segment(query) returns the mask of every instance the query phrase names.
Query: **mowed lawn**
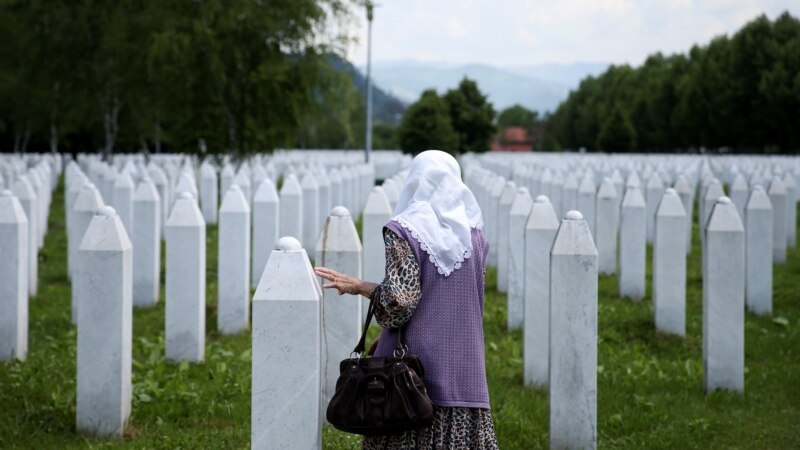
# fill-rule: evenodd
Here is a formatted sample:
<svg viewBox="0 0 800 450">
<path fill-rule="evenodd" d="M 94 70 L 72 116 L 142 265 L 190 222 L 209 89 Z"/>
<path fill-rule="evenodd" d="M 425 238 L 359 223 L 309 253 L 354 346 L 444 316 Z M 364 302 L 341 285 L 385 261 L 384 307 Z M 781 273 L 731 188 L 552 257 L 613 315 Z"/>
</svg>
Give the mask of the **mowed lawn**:
<svg viewBox="0 0 800 450">
<path fill-rule="evenodd" d="M 791 249 L 786 266 L 775 266 L 774 315 L 766 319 L 746 314 L 746 382 L 744 395 L 720 392 L 705 396 L 702 387 L 702 282 L 699 272 L 700 250 L 695 226 L 693 251 L 688 263 L 687 338 L 658 335 L 654 330 L 651 297 L 635 302 L 618 298 L 616 278 L 601 276 L 599 286 L 598 446 L 602 448 L 800 448 L 800 257 Z M 66 273 L 66 237 L 64 231 L 63 188 L 61 184 L 53 199 L 49 231 L 40 258 L 40 286 L 38 295 L 30 301 L 29 352 L 27 362 L 0 363 L 0 448 L 82 448 L 93 447 L 166 448 L 248 448 L 250 428 L 250 333 L 221 337 L 216 331 L 216 284 L 217 228 L 208 227 L 207 310 L 206 361 L 202 364 L 170 364 L 164 358 L 164 302 L 151 309 L 134 309 L 133 375 L 134 391 L 132 417 L 123 441 L 103 441 L 75 434 L 76 330 L 70 323 L 70 289 Z M 522 387 L 521 333 L 505 331 L 506 298 L 495 290 L 495 271 L 488 271 L 485 324 L 488 378 L 495 424 L 501 449 L 547 448 L 547 391 Z M 360 448 L 360 438 L 326 428 L 324 435 L 325 449 Z"/>
</svg>

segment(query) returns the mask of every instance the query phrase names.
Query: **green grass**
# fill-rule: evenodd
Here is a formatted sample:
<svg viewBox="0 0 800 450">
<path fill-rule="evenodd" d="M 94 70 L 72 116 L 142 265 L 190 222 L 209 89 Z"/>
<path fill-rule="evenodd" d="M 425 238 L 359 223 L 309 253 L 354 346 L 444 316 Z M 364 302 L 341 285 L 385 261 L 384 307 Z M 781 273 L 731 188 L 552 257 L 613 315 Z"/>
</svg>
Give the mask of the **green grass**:
<svg viewBox="0 0 800 450">
<path fill-rule="evenodd" d="M 800 257 L 791 249 L 786 266 L 775 266 L 774 314 L 769 319 L 746 315 L 746 382 L 743 396 L 719 391 L 705 397 L 702 390 L 701 337 L 702 282 L 699 273 L 699 245 L 695 240 L 689 263 L 686 339 L 655 334 L 650 296 L 638 303 L 618 298 L 615 277 L 600 277 L 599 290 L 598 445 L 604 448 L 799 448 L 800 440 Z M 216 331 L 216 227 L 208 227 L 208 268 L 206 361 L 202 364 L 171 364 L 164 359 L 164 307 L 163 300 L 153 309 L 134 309 L 134 395 L 131 421 L 123 441 L 103 441 L 75 434 L 75 329 L 70 324 L 70 288 L 66 278 L 66 242 L 63 219 L 63 191 L 60 187 L 54 196 L 48 236 L 40 257 L 40 292 L 30 303 L 30 341 L 28 361 L 0 363 L 0 448 L 76 448 L 99 447 L 158 448 L 248 448 L 250 427 L 250 333 L 221 337 Z M 505 331 L 505 297 L 495 290 L 495 271 L 488 271 L 485 323 L 488 380 L 496 429 L 501 449 L 547 448 L 547 391 L 522 386 L 521 333 Z M 360 448 L 360 438 L 326 428 L 324 435 L 326 449 Z"/>
</svg>

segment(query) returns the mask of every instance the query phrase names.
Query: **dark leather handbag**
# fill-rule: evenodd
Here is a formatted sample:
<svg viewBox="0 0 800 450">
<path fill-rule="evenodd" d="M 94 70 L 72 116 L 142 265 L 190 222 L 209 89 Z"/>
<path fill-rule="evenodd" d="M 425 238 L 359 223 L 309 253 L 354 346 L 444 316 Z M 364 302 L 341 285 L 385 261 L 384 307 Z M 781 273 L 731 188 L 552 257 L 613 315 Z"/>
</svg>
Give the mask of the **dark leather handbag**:
<svg viewBox="0 0 800 450">
<path fill-rule="evenodd" d="M 335 392 L 327 408 L 326 416 L 329 423 L 338 429 L 346 432 L 364 435 L 387 435 L 431 425 L 434 419 L 433 406 L 423 381 L 424 369 L 418 357 L 407 353 L 408 348 L 403 341 L 403 331 L 405 326 L 400 329 L 397 346 L 392 357 L 360 357 L 364 351 L 367 330 L 373 316 L 375 299 L 370 302 L 362 335 L 350 358 L 343 360 L 340 364 L 340 375 L 337 381 Z"/>
</svg>

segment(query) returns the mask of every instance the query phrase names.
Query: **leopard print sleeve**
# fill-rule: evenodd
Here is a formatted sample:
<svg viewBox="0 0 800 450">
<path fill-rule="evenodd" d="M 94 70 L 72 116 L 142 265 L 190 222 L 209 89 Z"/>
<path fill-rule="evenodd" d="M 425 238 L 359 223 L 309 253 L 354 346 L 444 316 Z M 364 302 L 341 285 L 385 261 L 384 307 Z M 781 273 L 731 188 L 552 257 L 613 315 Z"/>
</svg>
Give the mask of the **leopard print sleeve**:
<svg viewBox="0 0 800 450">
<path fill-rule="evenodd" d="M 421 297 L 420 267 L 407 241 L 401 238 L 390 229 L 384 229 L 384 238 L 386 254 L 386 275 L 384 279 L 371 293 L 370 299 L 376 299 L 374 314 L 377 322 L 382 328 L 397 328 L 408 322 L 416 309 Z"/>
</svg>

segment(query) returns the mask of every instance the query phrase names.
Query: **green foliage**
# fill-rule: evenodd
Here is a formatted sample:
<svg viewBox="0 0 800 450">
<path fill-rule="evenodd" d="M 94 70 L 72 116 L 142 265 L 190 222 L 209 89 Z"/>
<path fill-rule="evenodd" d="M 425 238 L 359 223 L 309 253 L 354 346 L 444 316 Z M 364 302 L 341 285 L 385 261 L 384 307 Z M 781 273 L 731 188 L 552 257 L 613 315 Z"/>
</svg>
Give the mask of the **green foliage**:
<svg viewBox="0 0 800 450">
<path fill-rule="evenodd" d="M 627 115 L 618 104 L 613 109 L 611 113 L 606 119 L 597 138 L 596 148 L 605 151 L 628 152 L 634 150 L 636 143 L 636 131 Z"/>
<path fill-rule="evenodd" d="M 487 96 L 480 91 L 476 82 L 464 77 L 457 88 L 449 90 L 443 97 L 448 108 L 451 122 L 458 137 L 458 152 L 484 152 L 488 150 L 490 140 L 496 130 L 494 123 L 495 113 L 493 106 L 487 100 Z"/>
<path fill-rule="evenodd" d="M 453 154 L 457 154 L 458 144 L 458 137 L 451 122 L 447 104 L 433 89 L 422 92 L 419 100 L 410 106 L 405 113 L 398 132 L 400 147 L 404 152 L 414 154 L 431 149 L 438 149 Z"/>
<path fill-rule="evenodd" d="M 518 104 L 516 104 L 508 108 L 507 108 L 500 112 L 497 118 L 497 125 L 502 128 L 509 127 L 524 127 L 531 135 L 538 120 L 538 114 L 536 111 L 532 111 Z"/>
<path fill-rule="evenodd" d="M 662 151 L 701 146 L 712 148 L 728 147 L 740 151 L 764 151 L 769 148 L 796 153 L 800 148 L 800 128 L 796 124 L 800 109 L 800 22 L 785 12 L 773 21 L 764 16 L 756 18 L 730 37 L 721 35 L 705 46 L 695 46 L 686 54 L 666 56 L 659 53 L 650 55 L 641 67 L 613 66 L 600 76 L 586 78 L 555 111 L 548 125 L 548 132 L 567 148 L 598 149 L 601 133 L 617 106 L 628 116 L 635 132 L 636 149 L 642 151 Z"/>
<path fill-rule="evenodd" d="M 1 0 L 0 5 L 0 37 L 5 44 L 0 49 L 0 124 L 0 144 L 23 151 L 30 147 L 40 149 L 43 141 L 75 151 L 89 151 L 100 141 L 105 149 L 195 151 L 199 140 L 204 140 L 212 152 L 230 151 L 238 153 L 296 144 L 305 138 L 301 129 L 312 118 L 325 117 L 309 134 L 317 133 L 332 141 L 348 143 L 354 138 L 349 119 L 359 105 L 350 80 L 337 75 L 327 59 L 332 54 L 342 53 L 347 41 L 346 29 L 330 23 L 348 18 L 349 0 L 299 0 L 287 2 L 264 2 L 249 0 L 170 1 L 130 0 L 87 2 L 25 2 L 17 0 Z M 330 128 L 340 131 L 328 136 Z"/>
</svg>

